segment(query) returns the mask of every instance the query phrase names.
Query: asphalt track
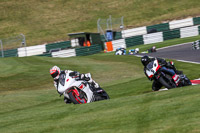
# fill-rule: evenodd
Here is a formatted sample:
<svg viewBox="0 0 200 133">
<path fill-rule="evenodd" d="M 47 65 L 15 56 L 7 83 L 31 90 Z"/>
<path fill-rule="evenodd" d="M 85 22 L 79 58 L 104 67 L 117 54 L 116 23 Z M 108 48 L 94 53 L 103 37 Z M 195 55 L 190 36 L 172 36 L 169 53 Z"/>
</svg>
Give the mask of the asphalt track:
<svg viewBox="0 0 200 133">
<path fill-rule="evenodd" d="M 157 48 L 157 52 L 151 53 L 144 53 L 136 54 L 140 56 L 147 55 L 151 57 L 163 58 L 168 59 L 173 59 L 185 62 L 188 62 L 200 64 L 200 49 L 198 50 L 193 50 L 192 47 L 192 43 L 186 43 L 182 44 L 166 47 L 158 49 Z"/>
</svg>

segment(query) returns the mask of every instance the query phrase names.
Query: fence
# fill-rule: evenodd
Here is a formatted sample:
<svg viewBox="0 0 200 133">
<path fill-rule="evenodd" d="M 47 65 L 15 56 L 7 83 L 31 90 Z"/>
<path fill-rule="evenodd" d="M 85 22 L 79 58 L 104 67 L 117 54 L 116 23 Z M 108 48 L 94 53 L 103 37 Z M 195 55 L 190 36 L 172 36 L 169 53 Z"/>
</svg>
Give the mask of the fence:
<svg viewBox="0 0 200 133">
<path fill-rule="evenodd" d="M 141 44 L 148 44 L 162 42 L 166 40 L 168 40 L 178 38 L 182 38 L 200 35 L 200 17 L 195 17 L 197 18 L 192 18 L 180 20 L 172 21 L 168 23 L 156 24 L 157 25 L 145 26 L 136 28 L 125 30 L 116 33 L 116 40 L 113 40 L 111 44 L 113 45 L 113 50 L 115 50 L 120 47 L 122 46 L 127 47 L 129 47 Z M 73 51 L 72 48 L 77 45 L 76 44 L 76 40 L 69 41 L 63 42 L 59 42 L 50 44 L 42 45 L 37 46 L 25 47 L 14 49 L 4 50 L 3 48 L 4 44 L 0 39 L 1 48 L 1 52 L 0 53 L 1 57 L 6 57 L 19 56 L 19 57 L 36 55 L 45 56 L 61 57 L 82 56 L 97 53 L 103 50 L 102 46 L 100 45 L 96 45 L 89 47 L 85 47 L 75 48 Z M 21 39 L 21 44 L 24 44 L 25 40 L 25 36 L 24 39 Z M 195 48 L 198 49 L 200 45 L 194 45 Z M 106 39 L 102 36 L 101 36 L 104 41 L 106 41 Z M 11 42 L 16 40 L 18 39 L 11 39 Z M 61 50 L 67 48 L 72 50 Z M 56 50 L 60 50 L 60 52 L 56 52 Z"/>
<path fill-rule="evenodd" d="M 107 36 L 107 31 L 110 30 L 112 35 L 113 37 L 114 35 L 114 39 L 121 39 L 121 30 L 123 30 L 124 25 L 123 21 L 123 17 L 119 18 L 113 18 L 112 19 L 111 14 L 108 19 L 100 19 L 100 17 L 97 21 L 97 27 L 98 33 L 99 33 L 103 36 L 102 39 L 107 41 L 109 40 Z"/>
<path fill-rule="evenodd" d="M 1 52 L 0 56 L 3 57 L 9 57 L 18 56 L 17 48 L 22 47 L 26 47 L 26 40 L 24 35 L 23 34 L 19 34 L 21 35 L 13 36 L 8 38 L 2 39 L 0 40 L 1 48 Z"/>
</svg>

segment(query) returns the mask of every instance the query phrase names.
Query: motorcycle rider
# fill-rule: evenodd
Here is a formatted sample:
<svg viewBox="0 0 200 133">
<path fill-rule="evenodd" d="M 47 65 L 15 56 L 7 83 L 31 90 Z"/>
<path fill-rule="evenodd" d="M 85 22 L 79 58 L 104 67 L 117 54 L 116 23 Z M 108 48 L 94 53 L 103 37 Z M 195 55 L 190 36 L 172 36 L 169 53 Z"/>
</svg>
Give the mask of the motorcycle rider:
<svg viewBox="0 0 200 133">
<path fill-rule="evenodd" d="M 150 58 L 146 55 L 142 57 L 141 60 L 141 61 L 144 66 L 144 71 L 145 75 L 149 78 L 147 79 L 151 80 L 147 75 L 146 72 L 146 67 L 150 62 L 155 60 L 156 59 L 157 59 L 159 64 L 162 66 L 161 69 L 163 71 L 171 75 L 173 79 L 177 86 L 178 86 L 179 82 L 180 82 L 180 78 L 178 74 L 182 74 L 182 72 L 177 70 L 175 67 L 173 62 L 171 61 L 172 62 L 168 62 L 164 59 L 158 58 Z M 153 91 L 154 90 L 160 86 L 161 89 L 161 86 L 157 83 L 155 82 L 157 81 L 154 81 L 152 87 Z"/>
<path fill-rule="evenodd" d="M 126 49 L 123 44 L 122 46 L 119 47 L 121 48 L 117 48 L 115 54 L 116 55 L 126 55 Z"/>
<path fill-rule="evenodd" d="M 70 75 L 71 77 L 76 79 L 77 80 L 84 80 L 88 82 L 94 89 L 94 90 L 100 87 L 93 79 L 86 74 L 80 74 L 79 72 L 70 70 L 61 70 L 58 66 L 54 66 L 50 69 L 50 73 L 54 80 L 54 85 L 57 91 L 60 95 L 60 96 L 64 93 L 60 93 L 58 90 L 59 80 L 63 79 L 62 78 L 62 76 L 59 76 L 62 74 L 69 73 L 69 77 Z M 64 98 L 65 103 L 71 103 L 70 99 L 69 99 L 65 97 Z"/>
</svg>

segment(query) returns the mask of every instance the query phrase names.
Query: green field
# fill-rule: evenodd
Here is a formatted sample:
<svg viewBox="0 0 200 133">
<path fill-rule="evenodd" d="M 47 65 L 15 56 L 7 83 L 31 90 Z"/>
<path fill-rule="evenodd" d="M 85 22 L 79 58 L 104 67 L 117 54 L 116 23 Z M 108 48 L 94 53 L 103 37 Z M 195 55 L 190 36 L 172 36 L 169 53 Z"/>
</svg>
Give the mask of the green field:
<svg viewBox="0 0 200 133">
<path fill-rule="evenodd" d="M 199 107 L 200 103 L 200 90 L 199 86 L 191 86 L 173 89 L 168 91 L 156 92 L 151 91 L 151 82 L 144 76 L 142 65 L 139 58 L 134 56 L 115 56 L 110 53 L 102 53 L 90 56 L 67 58 L 34 57 L 12 58 L 8 58 L 0 59 L 0 107 L 0 132 L 5 133 L 47 133 L 51 132 L 60 133 L 87 133 L 140 133 L 144 132 L 153 133 L 163 132 L 166 133 L 177 132 L 186 133 L 190 132 L 194 133 L 200 131 L 199 123 L 200 111 Z M 82 73 L 91 72 L 94 78 L 107 92 L 112 99 L 103 101 L 80 105 L 64 104 L 63 97 L 59 97 L 53 85 L 53 82 L 48 69 L 54 65 L 58 65 L 63 69 L 69 69 L 79 71 Z M 183 70 L 186 75 L 191 79 L 200 78 L 199 64 L 184 63 L 175 61 L 176 65 L 179 70 Z"/>
<path fill-rule="evenodd" d="M 99 18 L 104 19 L 108 19 L 110 14 L 114 18 L 124 17 L 124 22 L 125 28 L 130 28 L 142 26 L 152 25 L 177 19 L 183 19 L 189 17 L 194 17 L 199 15 L 200 5 L 198 0 L 155 0 L 98 0 L 54 0 L 50 1 L 44 0 L 0 0 L 0 39 L 2 39 L 18 35 L 22 33 L 26 36 L 27 46 L 36 45 L 46 43 L 51 43 L 57 41 L 68 40 L 67 33 L 84 32 L 97 32 L 97 21 Z"/>
<path fill-rule="evenodd" d="M 200 108 L 200 85 L 172 89 L 168 91 L 153 92 L 151 89 L 152 82 L 147 79 L 144 74 L 142 65 L 139 58 L 134 56 L 116 56 L 112 53 L 101 53 L 88 56 L 64 58 L 38 57 L 40 56 L 16 58 L 18 57 L 6 58 L 0 58 L 0 133 L 200 133 Z M 53 42 L 68 39 L 67 33 L 78 32 L 97 32 L 97 28 L 96 23 L 98 18 L 107 19 L 111 14 L 114 19 L 124 16 L 125 28 L 129 28 L 147 25 L 151 25 L 169 21 L 176 19 L 181 19 L 189 17 L 194 17 L 199 15 L 200 3 L 198 0 L 147 0 L 97 0 L 55 0 L 51 1 L 43 0 L 0 0 L 0 39 L 18 35 L 22 33 L 26 36 L 27 46 Z M 63 100 L 63 96 L 60 97 L 53 85 L 53 80 L 49 74 L 49 70 L 53 65 L 57 65 L 62 69 L 69 69 L 85 73 L 90 72 L 94 80 L 98 82 L 102 88 L 104 88 L 109 95 L 111 99 L 82 105 L 65 104 Z M 193 64 L 174 61 L 178 70 L 182 70 L 190 79 L 200 78 L 199 64 Z M 154 45 L 158 48 L 166 46 L 198 40 L 200 36 L 187 38 L 170 40 L 160 43 L 145 45 L 138 45 L 129 49 L 139 47 L 141 51 L 145 51 Z"/>
</svg>

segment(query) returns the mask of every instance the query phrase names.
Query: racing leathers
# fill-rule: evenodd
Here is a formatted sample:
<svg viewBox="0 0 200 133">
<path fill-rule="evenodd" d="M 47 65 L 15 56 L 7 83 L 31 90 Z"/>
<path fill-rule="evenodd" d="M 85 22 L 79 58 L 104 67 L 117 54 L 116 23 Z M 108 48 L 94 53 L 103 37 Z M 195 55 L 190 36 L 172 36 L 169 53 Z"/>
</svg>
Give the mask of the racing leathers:
<svg viewBox="0 0 200 133">
<path fill-rule="evenodd" d="M 54 80 L 54 85 L 57 91 L 60 95 L 60 96 L 64 94 L 60 92 L 59 93 L 58 88 L 59 82 L 62 82 L 63 80 L 63 78 L 66 78 L 62 75 L 68 74 L 73 78 L 75 78 L 77 80 L 84 80 L 88 82 L 94 89 L 99 88 L 99 87 L 98 83 L 95 82 L 91 77 L 91 75 L 89 78 L 88 74 L 80 74 L 80 73 L 76 71 L 66 70 L 62 70 L 60 73 L 59 78 Z M 71 103 L 70 99 L 69 99 L 65 97 L 64 98 L 65 103 Z"/>
<path fill-rule="evenodd" d="M 161 65 L 161 71 L 165 72 L 172 76 L 173 79 L 177 86 L 178 86 L 180 79 L 179 75 L 176 74 L 180 74 L 183 72 L 176 70 L 176 69 L 174 65 L 173 66 L 173 62 L 166 62 L 166 60 L 160 58 L 151 58 L 150 61 L 151 62 L 155 60 L 156 59 L 158 60 L 159 65 Z M 154 91 L 158 88 L 161 88 L 162 86 L 154 80 L 153 85 L 152 83 L 152 88 Z M 148 77 L 146 73 L 146 69 L 147 69 L 145 65 L 144 70 L 144 72 L 148 79 L 151 80 L 152 80 L 152 79 Z"/>
</svg>

